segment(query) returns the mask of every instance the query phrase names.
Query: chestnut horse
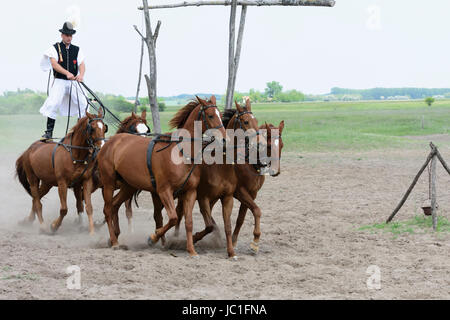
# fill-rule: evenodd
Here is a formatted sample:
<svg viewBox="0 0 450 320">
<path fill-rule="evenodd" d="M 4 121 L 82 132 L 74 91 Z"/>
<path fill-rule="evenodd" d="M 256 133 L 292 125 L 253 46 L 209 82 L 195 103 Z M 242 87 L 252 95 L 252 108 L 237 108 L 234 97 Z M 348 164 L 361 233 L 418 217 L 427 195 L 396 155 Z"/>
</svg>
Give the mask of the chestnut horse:
<svg viewBox="0 0 450 320">
<path fill-rule="evenodd" d="M 258 192 L 264 184 L 265 179 L 265 175 L 260 175 L 258 171 L 260 167 L 248 164 L 239 164 L 234 166 L 235 171 L 238 178 L 238 184 L 234 193 L 234 197 L 241 202 L 238 216 L 232 238 L 233 246 L 236 245 L 239 232 L 245 218 L 245 216 L 248 208 L 253 212 L 255 222 L 254 227 L 254 238 L 250 245 L 251 248 L 256 254 L 259 249 L 259 241 L 261 233 L 260 226 L 261 210 L 255 202 L 256 197 Z M 271 124 L 266 124 L 261 126 L 260 129 L 265 129 L 267 133 L 267 144 L 268 154 L 271 160 L 271 168 L 269 174 L 274 177 L 278 176 L 280 173 L 280 168 L 281 152 L 283 147 L 282 134 L 284 127 L 284 121 L 281 121 L 278 127 L 276 127 Z M 275 144 L 278 150 L 278 155 L 271 155 L 271 147 L 272 143 Z M 276 129 L 278 129 L 278 134 L 274 134 Z M 277 168 L 274 171 L 272 167 Z"/>
<path fill-rule="evenodd" d="M 141 135 L 145 135 L 146 133 L 150 133 L 150 129 L 147 124 L 146 115 L 147 117 L 146 110 L 141 112 L 141 117 L 132 112 L 132 115 L 126 118 L 122 121 L 120 126 L 116 133 L 117 134 L 121 133 L 125 133 Z M 132 217 L 132 210 L 131 199 L 127 199 L 125 203 L 126 216 L 128 220 L 128 228 L 129 232 L 133 232 Z M 100 224 L 102 225 L 107 222 L 105 220 Z"/>
<path fill-rule="evenodd" d="M 197 233 L 193 236 L 194 243 L 200 240 L 205 236 L 213 231 L 216 226 L 211 216 L 211 211 L 214 204 L 219 200 L 221 201 L 224 224 L 227 246 L 227 253 L 230 258 L 236 258 L 232 242 L 232 237 L 231 216 L 233 205 L 233 197 L 238 181 L 235 171 L 232 164 L 225 164 L 225 156 L 224 159 L 224 164 L 215 164 L 202 166 L 201 173 L 200 183 L 197 189 L 197 199 L 205 224 L 205 229 Z M 254 130 L 255 134 L 250 136 L 248 147 L 258 148 L 266 146 L 265 138 L 261 135 L 256 134 L 258 130 L 258 123 L 251 110 L 250 100 L 246 100 L 246 105 L 242 107 L 236 102 L 236 109 L 226 110 L 223 119 L 225 127 L 231 130 L 242 129 L 243 131 Z M 177 209 L 178 219 L 178 223 L 176 227 L 176 235 L 177 235 L 183 212 L 182 202 L 178 202 Z M 235 153 L 235 149 L 226 151 Z M 234 154 L 235 162 L 238 154 Z"/>
<path fill-rule="evenodd" d="M 180 192 L 179 201 L 183 201 L 183 212 L 185 217 L 187 241 L 187 250 L 190 256 L 196 256 L 192 236 L 192 212 L 196 197 L 196 191 L 200 178 L 200 168 L 203 164 L 181 163 L 174 162 L 173 154 L 187 159 L 178 147 L 177 141 L 171 140 L 171 135 L 162 135 L 151 140 L 147 138 L 125 134 L 118 134 L 111 138 L 99 154 L 98 162 L 100 178 L 103 186 L 104 212 L 110 235 L 110 243 L 113 248 L 119 248 L 118 238 L 120 231 L 118 216 L 118 210 L 123 202 L 128 199 L 139 190 L 151 191 L 153 199 L 166 209 L 169 219 L 168 223 L 162 227 L 162 220 L 157 222 L 157 230 L 149 237 L 149 242 L 156 243 L 172 227 L 177 224 L 177 217 L 174 200 L 174 196 Z M 216 99 L 213 95 L 209 102 L 198 98 L 179 110 L 170 122 L 171 127 L 181 128 L 189 132 L 191 137 L 194 137 L 194 121 L 201 120 L 201 126 L 202 134 L 209 129 L 219 129 L 223 145 L 226 135 L 216 103 Z M 120 181 L 120 192 L 113 198 L 113 193 L 118 181 Z M 191 140 L 183 139 L 183 143 L 187 142 L 191 150 L 195 148 Z M 154 146 L 162 146 L 156 152 L 152 152 Z M 220 139 L 215 141 L 220 143 Z"/>
<path fill-rule="evenodd" d="M 36 141 L 16 160 L 16 175 L 25 189 L 32 197 L 32 209 L 28 221 L 32 222 L 36 213 L 38 217 L 41 231 L 47 232 L 42 215 L 42 204 L 40 200 L 53 186 L 57 186 L 60 200 L 60 215 L 50 226 L 50 232 L 56 232 L 67 212 L 67 189 L 73 186 L 77 201 L 78 213 L 82 212 L 82 200 L 84 196 L 89 222 L 89 228 L 91 235 L 94 231 L 94 226 L 92 214 L 91 194 L 95 184 L 93 174 L 96 155 L 104 143 L 104 136 L 108 126 L 103 123 L 103 116 L 100 110 L 97 116 L 87 112 L 85 117 L 81 118 L 65 137 L 59 143 Z"/>
</svg>

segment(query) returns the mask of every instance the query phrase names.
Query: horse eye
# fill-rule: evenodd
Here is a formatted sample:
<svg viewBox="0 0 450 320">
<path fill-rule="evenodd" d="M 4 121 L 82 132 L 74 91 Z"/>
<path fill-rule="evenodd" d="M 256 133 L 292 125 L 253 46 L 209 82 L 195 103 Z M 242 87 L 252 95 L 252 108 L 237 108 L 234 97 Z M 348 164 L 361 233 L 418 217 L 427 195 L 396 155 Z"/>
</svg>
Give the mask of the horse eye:
<svg viewBox="0 0 450 320">
<path fill-rule="evenodd" d="M 208 119 L 213 119 L 215 117 L 212 115 L 207 116 L 210 118 Z"/>
<path fill-rule="evenodd" d="M 247 125 L 250 123 L 248 121 L 244 121 L 244 124 Z"/>
</svg>

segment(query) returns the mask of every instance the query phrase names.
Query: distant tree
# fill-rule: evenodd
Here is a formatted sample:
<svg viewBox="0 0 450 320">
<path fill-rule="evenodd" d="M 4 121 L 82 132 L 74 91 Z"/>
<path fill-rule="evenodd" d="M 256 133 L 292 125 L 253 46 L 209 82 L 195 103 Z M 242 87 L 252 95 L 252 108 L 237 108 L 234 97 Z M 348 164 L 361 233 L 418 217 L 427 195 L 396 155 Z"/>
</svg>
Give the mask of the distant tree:
<svg viewBox="0 0 450 320">
<path fill-rule="evenodd" d="M 434 104 L 435 100 L 433 97 L 427 97 L 426 99 L 425 97 L 425 101 L 429 107 L 430 106 L 431 106 L 433 102 Z"/>
<path fill-rule="evenodd" d="M 278 94 L 281 92 L 283 87 L 282 86 L 279 82 L 275 81 L 271 81 L 273 82 L 268 82 L 266 85 L 265 94 L 266 92 L 267 97 L 272 99 Z"/>
</svg>

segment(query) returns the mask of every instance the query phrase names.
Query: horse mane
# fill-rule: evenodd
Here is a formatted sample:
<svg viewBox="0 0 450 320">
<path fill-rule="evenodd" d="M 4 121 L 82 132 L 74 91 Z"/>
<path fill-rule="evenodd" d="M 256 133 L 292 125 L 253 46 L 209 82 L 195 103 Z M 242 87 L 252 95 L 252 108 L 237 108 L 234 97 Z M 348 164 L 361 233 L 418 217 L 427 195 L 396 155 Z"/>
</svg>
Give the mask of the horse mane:
<svg viewBox="0 0 450 320">
<path fill-rule="evenodd" d="M 169 122 L 170 129 L 177 128 L 181 128 L 186 122 L 189 116 L 194 109 L 198 106 L 200 102 L 198 100 L 194 99 L 191 101 L 185 106 L 183 108 L 179 109 L 175 115 Z"/>
<path fill-rule="evenodd" d="M 227 109 L 223 112 L 222 121 L 224 126 L 226 129 L 230 121 L 237 112 L 237 109 Z"/>
<path fill-rule="evenodd" d="M 85 127 L 87 120 L 88 122 L 88 118 L 89 117 L 85 116 L 81 118 L 80 118 L 74 126 L 69 130 L 68 135 L 72 133 L 73 133 L 77 132 L 81 130 L 84 125 Z"/>
<path fill-rule="evenodd" d="M 136 115 L 136 119 L 135 117 L 134 119 L 132 115 L 130 115 L 122 121 L 116 133 L 122 133 L 127 132 L 125 128 L 127 128 L 130 123 L 134 120 L 136 120 L 136 123 L 139 119 L 143 119 L 141 117 Z M 146 120 L 144 119 L 143 120 L 146 124 Z"/>
</svg>

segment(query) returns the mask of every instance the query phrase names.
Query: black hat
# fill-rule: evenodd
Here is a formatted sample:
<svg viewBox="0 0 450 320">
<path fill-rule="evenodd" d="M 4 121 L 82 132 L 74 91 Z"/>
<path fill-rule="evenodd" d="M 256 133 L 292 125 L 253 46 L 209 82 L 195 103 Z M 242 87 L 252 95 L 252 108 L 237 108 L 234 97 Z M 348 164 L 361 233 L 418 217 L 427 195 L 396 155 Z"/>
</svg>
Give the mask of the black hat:
<svg viewBox="0 0 450 320">
<path fill-rule="evenodd" d="M 61 33 L 69 35 L 72 35 L 76 33 L 76 30 L 73 29 L 73 26 L 71 22 L 65 22 L 62 29 L 59 30 Z"/>
</svg>

